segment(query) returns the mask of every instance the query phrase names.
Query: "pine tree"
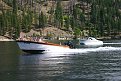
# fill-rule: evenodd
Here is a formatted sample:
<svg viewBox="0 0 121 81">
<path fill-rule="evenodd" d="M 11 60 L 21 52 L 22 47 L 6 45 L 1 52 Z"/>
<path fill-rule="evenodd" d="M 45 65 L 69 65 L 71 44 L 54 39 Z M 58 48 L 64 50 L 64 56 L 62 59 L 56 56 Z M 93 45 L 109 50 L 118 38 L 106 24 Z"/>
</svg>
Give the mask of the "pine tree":
<svg viewBox="0 0 121 81">
<path fill-rule="evenodd" d="M 70 19 L 68 15 L 64 16 L 65 27 L 68 31 L 70 23 Z"/>
<path fill-rule="evenodd" d="M 47 23 L 47 19 L 45 15 L 44 15 L 42 11 L 41 14 L 39 16 L 39 28 L 44 28 L 45 27 Z"/>
<path fill-rule="evenodd" d="M 61 1 L 57 1 L 57 4 L 55 12 L 55 22 L 57 27 L 61 28 L 63 25 L 63 10 L 61 5 Z"/>
</svg>

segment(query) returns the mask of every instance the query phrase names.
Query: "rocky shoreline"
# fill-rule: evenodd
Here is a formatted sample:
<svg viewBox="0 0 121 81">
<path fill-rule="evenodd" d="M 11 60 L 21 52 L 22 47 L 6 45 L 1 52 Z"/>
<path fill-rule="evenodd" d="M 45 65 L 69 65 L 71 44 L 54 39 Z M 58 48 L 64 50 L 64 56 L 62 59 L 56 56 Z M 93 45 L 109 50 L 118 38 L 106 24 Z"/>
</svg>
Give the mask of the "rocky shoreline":
<svg viewBox="0 0 121 81">
<path fill-rule="evenodd" d="M 0 36 L 0 41 L 14 41 L 14 40 L 4 36 Z"/>
<path fill-rule="evenodd" d="M 42 29 L 37 29 L 39 30 L 35 29 L 32 29 L 28 32 L 27 33 L 23 32 L 20 33 L 20 37 L 17 38 L 21 38 L 36 37 L 42 37 L 43 39 L 50 40 L 73 40 L 74 36 L 72 33 L 73 32 L 66 31 L 53 27 L 49 27 Z M 117 39 L 121 39 L 121 36 L 120 35 L 116 36 L 118 35 L 114 36 L 110 36 L 98 37 L 95 39 L 104 40 Z M 15 41 L 8 36 L 10 35 L 5 36 L 7 35 L 3 36 L 0 36 L 0 41 Z M 85 33 L 85 36 L 81 37 L 80 35 L 79 39 L 82 38 L 84 38 L 86 36 L 87 38 L 88 34 L 89 33 Z"/>
<path fill-rule="evenodd" d="M 117 36 L 119 37 L 100 37 L 96 39 L 101 40 L 114 40 L 119 39 L 117 40 L 121 39 L 121 36 Z M 11 39 L 4 36 L 0 36 L 0 41 L 16 41 L 13 39 Z M 53 39 L 43 39 L 46 40 L 73 40 L 73 38 L 69 38 L 63 37 L 64 38 L 61 37 L 57 39 L 51 38 Z M 44 37 L 43 36 L 43 38 L 44 38 Z"/>
<path fill-rule="evenodd" d="M 61 40 L 70 40 L 75 36 L 68 31 L 66 31 L 53 27 L 46 27 L 48 28 L 40 29 L 32 29 L 28 32 L 27 33 L 23 32 L 20 32 L 20 38 L 24 38 L 27 37 L 25 38 L 30 37 L 42 37 L 43 39 L 56 40 L 54 39 Z"/>
</svg>

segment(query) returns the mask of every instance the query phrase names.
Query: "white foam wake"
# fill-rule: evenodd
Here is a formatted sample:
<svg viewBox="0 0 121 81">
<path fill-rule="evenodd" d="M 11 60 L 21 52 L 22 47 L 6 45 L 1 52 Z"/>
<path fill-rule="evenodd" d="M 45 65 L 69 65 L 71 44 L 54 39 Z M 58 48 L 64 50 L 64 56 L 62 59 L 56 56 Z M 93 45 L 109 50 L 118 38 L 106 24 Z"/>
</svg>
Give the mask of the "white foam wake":
<svg viewBox="0 0 121 81">
<path fill-rule="evenodd" d="M 44 51 L 47 53 L 60 53 L 67 54 L 72 53 L 70 54 L 75 53 L 84 53 L 95 52 L 108 51 L 112 51 L 121 50 L 121 47 L 101 47 L 97 48 L 86 48 L 72 49 L 52 49 L 48 51 Z"/>
<path fill-rule="evenodd" d="M 121 43 L 104 43 L 102 44 L 106 44 L 109 45 L 107 44 L 112 45 L 117 45 L 121 44 Z"/>
</svg>

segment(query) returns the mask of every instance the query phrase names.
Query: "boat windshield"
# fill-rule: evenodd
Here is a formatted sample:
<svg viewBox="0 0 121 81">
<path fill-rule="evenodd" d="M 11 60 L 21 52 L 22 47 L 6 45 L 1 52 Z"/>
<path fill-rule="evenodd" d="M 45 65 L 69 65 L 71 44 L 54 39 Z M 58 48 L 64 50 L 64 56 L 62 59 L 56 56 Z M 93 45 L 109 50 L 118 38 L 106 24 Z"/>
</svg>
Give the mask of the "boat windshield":
<svg viewBox="0 0 121 81">
<path fill-rule="evenodd" d="M 91 37 L 89 37 L 88 40 L 97 40 L 95 38 Z"/>
</svg>

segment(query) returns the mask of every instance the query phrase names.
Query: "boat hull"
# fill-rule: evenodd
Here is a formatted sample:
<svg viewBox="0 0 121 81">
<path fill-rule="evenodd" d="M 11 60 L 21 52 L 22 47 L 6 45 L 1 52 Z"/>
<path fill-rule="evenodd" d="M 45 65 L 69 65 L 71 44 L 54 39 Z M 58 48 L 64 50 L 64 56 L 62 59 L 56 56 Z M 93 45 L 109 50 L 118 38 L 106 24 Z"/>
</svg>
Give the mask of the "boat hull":
<svg viewBox="0 0 121 81">
<path fill-rule="evenodd" d="M 103 46 L 103 42 L 99 41 L 97 42 L 80 42 L 80 46 L 85 47 L 98 47 Z"/>
<path fill-rule="evenodd" d="M 103 41 L 97 40 L 93 38 L 89 37 L 92 39 L 88 39 L 90 38 L 84 40 L 80 40 L 80 46 L 83 47 L 98 47 L 103 46 Z"/>
<path fill-rule="evenodd" d="M 23 52 L 35 54 L 36 52 L 37 54 L 40 53 L 44 52 L 46 50 L 22 50 Z"/>
<path fill-rule="evenodd" d="M 17 41 L 17 43 L 20 49 L 24 51 L 24 52 L 31 53 L 40 53 L 44 51 L 48 51 L 58 49 L 66 49 L 64 48 L 69 49 L 69 47 L 67 46 L 63 46 L 58 44 L 48 43 L 40 42 L 26 41 Z"/>
</svg>

